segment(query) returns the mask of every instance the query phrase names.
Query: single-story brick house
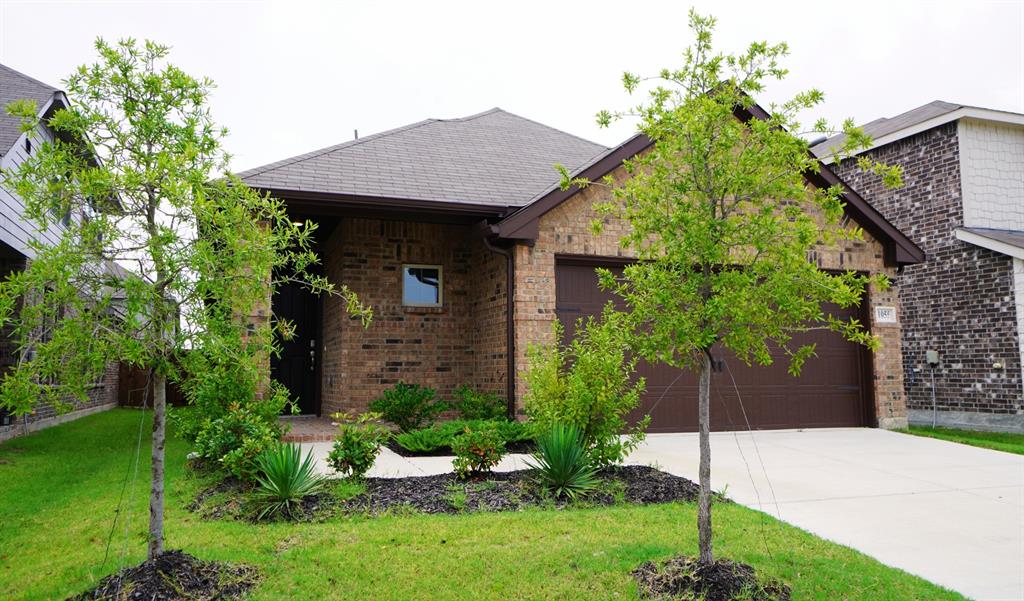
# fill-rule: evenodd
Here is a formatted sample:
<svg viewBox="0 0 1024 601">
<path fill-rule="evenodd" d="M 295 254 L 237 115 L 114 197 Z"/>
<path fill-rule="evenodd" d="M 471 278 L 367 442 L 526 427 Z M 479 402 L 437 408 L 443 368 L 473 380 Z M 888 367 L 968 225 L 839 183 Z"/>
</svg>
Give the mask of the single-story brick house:
<svg viewBox="0 0 1024 601">
<path fill-rule="evenodd" d="M 559 190 L 555 163 L 592 179 L 623 176 L 622 161 L 649 147 L 650 140 L 640 134 L 610 149 L 497 108 L 469 117 L 445 120 L 431 119 L 245 171 L 239 175 L 248 184 L 284 200 L 293 218 L 317 220 L 324 273 L 333 281 L 346 284 L 374 308 L 374 321 L 365 331 L 334 299 L 317 299 L 298 289 L 282 288 L 272 301 L 275 312 L 296 322 L 298 335 L 272 364 L 272 374 L 298 397 L 303 413 L 326 415 L 337 410 L 358 411 L 399 380 L 433 386 L 444 396 L 463 383 L 506 396 L 511 410 L 522 409 L 527 346 L 551 340 L 551 322 L 557 318 L 570 325 L 579 317 L 597 312 L 608 297 L 597 286 L 594 266 L 620 267 L 630 259 L 618 242 L 624 224 L 611 223 L 599 237 L 591 234 L 592 203 L 609 192 L 604 188 Z M 713 402 L 713 424 L 718 430 L 744 427 L 730 376 L 734 377 L 752 428 L 879 425 L 892 428 L 906 423 L 897 292 L 872 290 L 861 307 L 851 312 L 864 318 L 883 341 L 882 350 L 873 354 L 825 332 L 808 333 L 806 339 L 818 342 L 818 357 L 809 361 L 800 380 L 787 375 L 784 364 L 750 368 L 727 359 L 728 370 L 714 377 L 723 402 Z M 848 217 L 866 230 L 865 240 L 837 248 L 821 248 L 812 258 L 823 268 L 882 272 L 894 278 L 903 266 L 923 261 L 923 252 L 852 189 L 847 192 Z M 653 416 L 651 431 L 680 431 L 696 429 L 696 378 L 665 367 L 644 365 L 649 387 L 640 410 Z M 827 167 L 808 177 L 808 185 L 827 186 L 840 181 Z M 736 115 L 744 119 L 764 117 L 757 108 Z"/>
<path fill-rule="evenodd" d="M 919 243 L 928 255 L 928 262 L 907 266 L 901 278 L 902 340 L 905 388 L 911 423 L 932 424 L 932 368 L 927 361 L 927 351 L 937 351 L 939 362 L 933 373 L 937 424 L 948 426 L 1024 432 L 1024 194 L 1024 114 L 936 101 L 889 118 L 876 119 L 863 127 L 874 138 L 874 146 L 864 152 L 870 157 L 904 166 L 905 187 L 890 191 L 860 174 L 850 159 L 832 169 L 869 198 L 884 216 Z M 813 150 L 826 161 L 839 138 L 833 138 L 816 145 Z"/>
</svg>

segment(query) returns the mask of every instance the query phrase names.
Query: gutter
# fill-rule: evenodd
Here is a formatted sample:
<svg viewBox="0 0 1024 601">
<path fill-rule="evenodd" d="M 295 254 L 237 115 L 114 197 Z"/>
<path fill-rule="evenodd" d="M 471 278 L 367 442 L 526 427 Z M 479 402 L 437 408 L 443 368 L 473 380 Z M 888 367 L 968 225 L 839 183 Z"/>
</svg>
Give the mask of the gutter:
<svg viewBox="0 0 1024 601">
<path fill-rule="evenodd" d="M 507 402 L 506 411 L 510 420 L 515 420 L 516 387 L 515 358 L 514 312 L 514 294 L 515 290 L 514 281 L 515 264 L 512 248 L 501 248 L 493 245 L 488 234 L 491 228 L 484 220 L 480 228 L 482 232 L 481 241 L 487 249 L 506 258 L 506 336 Z"/>
</svg>

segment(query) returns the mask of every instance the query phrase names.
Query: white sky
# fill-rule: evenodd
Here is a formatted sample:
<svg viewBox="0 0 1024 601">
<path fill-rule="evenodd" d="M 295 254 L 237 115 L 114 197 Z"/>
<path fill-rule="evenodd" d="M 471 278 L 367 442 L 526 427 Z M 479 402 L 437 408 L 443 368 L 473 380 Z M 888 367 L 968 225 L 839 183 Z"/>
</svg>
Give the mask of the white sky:
<svg viewBox="0 0 1024 601">
<path fill-rule="evenodd" d="M 473 114 L 496 106 L 610 146 L 630 134 L 627 124 L 605 131 L 596 127 L 593 116 L 601 108 L 624 108 L 629 102 L 618 81 L 624 69 L 646 74 L 677 65 L 680 52 L 691 42 L 685 19 L 690 4 L 719 18 L 717 45 L 724 50 L 739 50 L 752 40 L 787 41 L 791 48 L 789 80 L 770 89 L 761 102 L 779 101 L 798 90 L 816 86 L 827 94 L 821 115 L 835 121 L 851 115 L 860 123 L 882 116 L 891 116 L 936 99 L 1024 113 L 1024 0 L 786 2 L 777 0 L 718 2 L 693 1 L 489 2 L 411 2 L 187 1 L 167 2 L 0 0 L 0 62 L 56 86 L 78 64 L 94 61 L 92 42 L 96 36 L 149 38 L 173 46 L 171 61 L 192 74 L 209 76 L 219 85 L 212 99 L 214 117 L 232 131 L 227 146 L 240 170 L 351 139 L 355 128 L 366 135 L 430 117 L 447 118 Z"/>
</svg>

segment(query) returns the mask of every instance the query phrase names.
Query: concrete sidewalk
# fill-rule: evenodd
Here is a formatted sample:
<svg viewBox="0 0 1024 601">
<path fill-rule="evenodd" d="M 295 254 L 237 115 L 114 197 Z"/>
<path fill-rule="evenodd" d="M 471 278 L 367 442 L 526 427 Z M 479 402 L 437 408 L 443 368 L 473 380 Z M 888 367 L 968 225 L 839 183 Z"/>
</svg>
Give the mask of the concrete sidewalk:
<svg viewBox="0 0 1024 601">
<path fill-rule="evenodd" d="M 819 430 L 712 434 L 712 488 L 725 491 L 733 500 L 768 513 L 825 538 L 853 547 L 891 566 L 898 567 L 979 600 L 1024 600 L 1024 456 L 992 451 L 949 442 L 874 429 L 825 429 Z M 698 480 L 698 440 L 696 434 L 654 434 L 629 458 L 629 463 L 656 464 L 668 472 Z"/>
</svg>

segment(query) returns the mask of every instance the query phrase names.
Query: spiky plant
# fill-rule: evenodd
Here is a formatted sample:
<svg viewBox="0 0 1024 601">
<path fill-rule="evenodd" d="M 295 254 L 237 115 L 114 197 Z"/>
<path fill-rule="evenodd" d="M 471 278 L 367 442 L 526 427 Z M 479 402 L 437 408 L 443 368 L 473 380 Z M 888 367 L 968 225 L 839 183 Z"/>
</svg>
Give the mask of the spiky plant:
<svg viewBox="0 0 1024 601">
<path fill-rule="evenodd" d="M 575 425 L 556 423 L 537 438 L 537 451 L 532 454 L 532 461 L 526 460 L 527 465 L 534 470 L 541 484 L 556 497 L 562 497 L 574 500 L 591 492 L 598 486 L 599 480 L 597 474 L 598 468 L 587 449 L 582 431 Z"/>
<path fill-rule="evenodd" d="M 303 460 L 300 447 L 295 444 L 282 444 L 263 452 L 256 460 L 260 470 L 256 478 L 259 485 L 253 496 L 257 509 L 257 519 L 261 520 L 281 516 L 290 518 L 294 517 L 294 511 L 303 498 L 320 492 L 324 489 L 325 478 L 316 473 L 314 459 L 310 450 Z"/>
</svg>

